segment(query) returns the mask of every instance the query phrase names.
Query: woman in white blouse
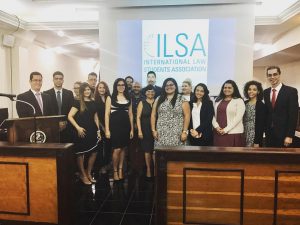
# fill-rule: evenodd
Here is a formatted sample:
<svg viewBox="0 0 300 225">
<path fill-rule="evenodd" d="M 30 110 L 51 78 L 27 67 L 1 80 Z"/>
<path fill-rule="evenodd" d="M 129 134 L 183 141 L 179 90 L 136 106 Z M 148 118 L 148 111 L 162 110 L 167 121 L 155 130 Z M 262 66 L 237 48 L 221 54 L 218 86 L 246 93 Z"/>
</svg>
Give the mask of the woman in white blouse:
<svg viewBox="0 0 300 225">
<path fill-rule="evenodd" d="M 200 83 L 195 86 L 193 95 L 192 95 L 190 103 L 191 111 L 190 132 L 189 139 L 191 145 L 196 146 L 211 146 L 213 138 L 212 126 L 212 122 L 214 111 L 213 104 L 209 97 L 209 91 L 204 83 Z"/>
<path fill-rule="evenodd" d="M 213 119 L 214 135 L 214 145 L 217 146 L 237 147 L 241 147 L 245 146 L 243 119 L 243 117 L 245 110 L 245 105 L 240 93 L 236 84 L 233 80 L 227 80 L 222 86 L 220 93 L 216 100 L 214 108 L 215 108 L 215 115 Z"/>
</svg>

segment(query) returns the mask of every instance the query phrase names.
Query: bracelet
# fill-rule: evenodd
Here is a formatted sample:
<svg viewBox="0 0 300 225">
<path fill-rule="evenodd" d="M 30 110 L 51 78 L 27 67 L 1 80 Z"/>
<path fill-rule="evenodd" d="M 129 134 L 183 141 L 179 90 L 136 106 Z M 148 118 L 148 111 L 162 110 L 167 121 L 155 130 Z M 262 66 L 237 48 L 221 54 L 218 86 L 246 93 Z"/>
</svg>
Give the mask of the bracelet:
<svg viewBox="0 0 300 225">
<path fill-rule="evenodd" d="M 188 134 L 189 133 L 188 130 L 183 130 L 182 133 Z"/>
</svg>

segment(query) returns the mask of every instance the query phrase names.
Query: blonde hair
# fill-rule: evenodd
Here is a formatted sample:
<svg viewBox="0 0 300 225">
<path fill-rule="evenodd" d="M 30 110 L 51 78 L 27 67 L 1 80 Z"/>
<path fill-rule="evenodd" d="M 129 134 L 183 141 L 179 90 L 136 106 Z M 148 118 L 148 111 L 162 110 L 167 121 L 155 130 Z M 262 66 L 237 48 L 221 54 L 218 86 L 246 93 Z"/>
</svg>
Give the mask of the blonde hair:
<svg viewBox="0 0 300 225">
<path fill-rule="evenodd" d="M 191 87 L 192 87 L 192 82 L 190 78 L 185 79 L 182 83 L 186 83 L 187 84 Z"/>
<path fill-rule="evenodd" d="M 190 78 L 186 78 L 183 82 L 182 80 L 182 83 L 185 83 L 191 87 L 192 87 L 192 80 Z"/>
</svg>

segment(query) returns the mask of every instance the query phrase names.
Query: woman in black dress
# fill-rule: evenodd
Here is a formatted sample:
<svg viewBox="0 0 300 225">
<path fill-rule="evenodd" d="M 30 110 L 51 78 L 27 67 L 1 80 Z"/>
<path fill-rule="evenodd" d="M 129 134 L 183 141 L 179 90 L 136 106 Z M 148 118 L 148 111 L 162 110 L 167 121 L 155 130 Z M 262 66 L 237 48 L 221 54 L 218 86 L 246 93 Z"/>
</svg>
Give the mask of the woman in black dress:
<svg viewBox="0 0 300 225">
<path fill-rule="evenodd" d="M 95 100 L 97 109 L 97 113 L 99 118 L 101 135 L 102 139 L 101 144 L 100 143 L 101 147 L 99 154 L 97 156 L 97 165 L 99 161 L 99 164 L 98 169 L 101 168 L 100 171 L 103 175 L 104 174 L 106 173 L 110 163 L 111 159 L 111 149 L 110 140 L 105 138 L 105 103 L 108 96 L 111 97 L 110 92 L 107 83 L 103 81 L 100 81 L 97 85 L 95 89 Z"/>
<path fill-rule="evenodd" d="M 145 160 L 147 169 L 146 173 L 146 177 L 150 178 L 151 176 L 151 165 L 153 156 L 154 142 L 154 140 L 151 129 L 151 116 L 152 108 L 154 101 L 155 91 L 153 86 L 152 85 L 148 85 L 145 89 L 144 88 L 145 92 L 146 99 L 142 101 L 138 104 L 137 113 L 137 118 L 138 136 L 141 140 L 140 145 L 141 143 L 141 148 L 145 153 Z"/>
<path fill-rule="evenodd" d="M 112 156 L 113 162 L 114 173 L 113 178 L 116 181 L 123 179 L 123 165 L 125 154 L 125 148 L 129 145 L 129 141 L 133 138 L 133 121 L 132 106 L 131 101 L 129 96 L 127 84 L 123 78 L 119 78 L 114 81 L 112 97 L 107 97 L 105 111 L 105 132 L 106 138 L 111 139 L 111 144 L 113 152 Z"/>
<path fill-rule="evenodd" d="M 202 83 L 196 84 L 190 103 L 191 110 L 190 133 L 189 137 L 190 141 L 190 144 L 194 146 L 210 146 L 214 143 L 212 141 L 213 139 L 213 134 L 212 121 L 214 114 L 214 109 L 213 104 L 209 97 L 209 91 L 206 85 Z"/>
<path fill-rule="evenodd" d="M 92 95 L 90 87 L 87 83 L 82 83 L 79 90 L 79 100 L 75 100 L 73 105 L 68 115 L 68 119 L 77 131 L 77 134 L 74 141 L 76 154 L 77 154 L 77 162 L 79 169 L 80 174 L 80 178 L 84 184 L 89 185 L 97 181 L 92 177 L 91 173 L 96 157 L 97 153 L 98 143 L 101 138 L 99 127 L 99 121 L 98 116 L 96 110 L 96 105 L 91 96 Z M 84 165 L 84 158 L 89 155 L 87 166 L 87 170 L 85 170 Z"/>
</svg>

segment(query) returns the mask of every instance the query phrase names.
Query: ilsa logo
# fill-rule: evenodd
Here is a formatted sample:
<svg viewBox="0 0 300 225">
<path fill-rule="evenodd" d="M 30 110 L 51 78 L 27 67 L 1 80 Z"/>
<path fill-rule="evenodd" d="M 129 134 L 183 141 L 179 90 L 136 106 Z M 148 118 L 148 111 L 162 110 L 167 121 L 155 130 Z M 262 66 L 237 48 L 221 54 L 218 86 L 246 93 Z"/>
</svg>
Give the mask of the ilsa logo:
<svg viewBox="0 0 300 225">
<path fill-rule="evenodd" d="M 182 32 L 175 35 L 176 36 L 165 33 L 150 34 L 145 38 L 144 45 L 144 50 L 147 55 L 151 57 L 163 57 L 167 58 L 180 57 L 195 57 L 193 56 L 202 57 L 206 57 L 207 55 L 204 44 L 203 43 L 203 39 L 200 33 L 189 34 Z"/>
</svg>

